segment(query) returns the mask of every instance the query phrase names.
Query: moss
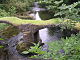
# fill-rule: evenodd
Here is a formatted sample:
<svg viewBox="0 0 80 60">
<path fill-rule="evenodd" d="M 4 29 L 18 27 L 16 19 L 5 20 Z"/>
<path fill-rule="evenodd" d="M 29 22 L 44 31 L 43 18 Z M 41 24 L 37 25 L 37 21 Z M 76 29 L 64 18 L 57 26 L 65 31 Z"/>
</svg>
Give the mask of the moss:
<svg viewBox="0 0 80 60">
<path fill-rule="evenodd" d="M 16 48 L 18 51 L 19 52 L 25 51 L 27 47 L 28 48 L 27 46 L 26 48 L 26 43 L 22 41 L 21 41 L 17 44 Z"/>
<path fill-rule="evenodd" d="M 79 22 L 75 24 L 75 28 L 78 30 L 80 30 L 80 22 Z"/>
<path fill-rule="evenodd" d="M 28 19 L 33 20 L 33 17 L 29 16 L 17 16 L 18 18 L 23 19 Z"/>
<path fill-rule="evenodd" d="M 53 24 L 51 25 L 56 24 L 54 25 L 58 24 L 62 23 L 62 24 L 67 22 L 69 20 L 67 19 L 63 21 L 62 19 L 58 18 L 47 20 L 46 21 L 42 20 L 32 20 L 20 19 L 16 17 L 2 17 L 4 18 L 0 18 L 0 21 L 7 21 L 13 24 L 14 25 L 29 24 L 40 25 L 46 25 Z M 80 23 L 80 22 L 77 23 L 76 21 L 74 28 L 78 29 L 79 31 L 80 29 L 80 25 L 79 27 Z M 72 21 L 71 19 L 70 21 Z M 73 20 L 73 22 L 74 22 L 74 21 Z"/>
<path fill-rule="evenodd" d="M 17 30 L 17 28 L 13 26 L 11 26 L 7 27 L 4 31 L 3 29 L 3 32 L 1 33 L 2 35 L 3 36 L 6 38 L 10 38 L 16 35 L 20 32 L 18 28 Z"/>
<path fill-rule="evenodd" d="M 45 20 L 47 21 L 42 20 L 38 21 L 40 20 L 32 20 L 20 19 L 16 17 L 2 17 L 4 18 L 0 18 L 0 20 L 11 22 L 13 24 L 17 25 L 26 24 L 30 24 L 41 25 L 54 24 L 56 24 L 58 22 L 62 22 L 62 20 L 57 18 L 58 19 Z"/>
<path fill-rule="evenodd" d="M 33 43 L 29 42 L 25 42 L 21 41 L 17 44 L 16 48 L 19 53 L 20 53 L 24 51 L 29 49 L 31 45 L 32 47 L 33 45 Z"/>
</svg>

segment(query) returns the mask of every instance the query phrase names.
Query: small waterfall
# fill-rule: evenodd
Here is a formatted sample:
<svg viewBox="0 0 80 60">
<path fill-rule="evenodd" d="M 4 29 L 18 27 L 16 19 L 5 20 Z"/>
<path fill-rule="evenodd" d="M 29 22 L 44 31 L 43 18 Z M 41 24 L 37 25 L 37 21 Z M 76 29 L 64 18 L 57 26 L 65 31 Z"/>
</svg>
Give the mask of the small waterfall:
<svg viewBox="0 0 80 60">
<path fill-rule="evenodd" d="M 61 34 L 59 30 L 54 32 L 54 29 L 44 28 L 44 29 L 39 30 L 39 36 L 42 41 L 42 43 L 45 43 L 42 48 L 43 51 L 47 51 L 48 50 L 48 45 L 47 42 L 54 41 L 54 40 L 59 40 L 59 38 L 61 36 Z M 40 18 L 39 13 L 40 11 L 45 11 L 45 9 L 42 8 L 39 8 L 39 6 L 37 2 L 34 3 L 35 7 L 33 9 L 34 12 L 36 12 L 36 14 L 35 14 L 35 20 L 43 20 Z M 52 35 L 49 34 L 52 33 Z M 51 32 L 50 31 L 51 31 Z M 49 33 L 50 32 L 50 33 Z M 58 36 L 59 36 L 59 37 Z"/>
<path fill-rule="evenodd" d="M 47 51 L 48 49 L 48 45 L 46 44 L 47 40 L 48 39 L 44 37 L 47 37 L 48 33 L 48 28 L 44 28 L 44 29 L 39 30 L 39 36 L 42 41 L 42 43 L 45 43 L 45 45 L 43 45 L 42 49 L 43 51 Z M 41 20 L 40 15 L 39 17 L 39 13 L 40 12 L 36 11 L 35 20 Z M 43 37 L 43 35 L 44 35 L 44 36 Z M 45 39 L 44 40 L 44 38 L 45 38 Z"/>
<path fill-rule="evenodd" d="M 39 12 L 37 11 L 35 16 L 35 20 L 41 20 L 40 15 L 39 17 Z"/>
</svg>

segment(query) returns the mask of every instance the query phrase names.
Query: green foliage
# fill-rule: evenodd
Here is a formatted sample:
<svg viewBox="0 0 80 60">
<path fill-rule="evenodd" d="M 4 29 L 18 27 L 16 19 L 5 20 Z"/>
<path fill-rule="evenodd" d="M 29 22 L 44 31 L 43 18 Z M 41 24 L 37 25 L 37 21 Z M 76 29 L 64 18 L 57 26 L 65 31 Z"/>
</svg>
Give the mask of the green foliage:
<svg viewBox="0 0 80 60">
<path fill-rule="evenodd" d="M 5 40 L 2 38 L 0 38 L 0 40 Z"/>
<path fill-rule="evenodd" d="M 29 7 L 33 5 L 34 0 L 8 0 L 7 3 L 7 7 L 9 8 L 13 6 L 15 7 L 17 12 L 21 12 L 26 11 Z"/>
<path fill-rule="evenodd" d="M 4 46 L 0 45 L 0 48 L 4 48 Z"/>
<path fill-rule="evenodd" d="M 2 45 L 0 45 L 0 48 L 4 48 L 4 46 Z M 5 40 L 2 38 L 0 38 L 0 40 Z"/>
<path fill-rule="evenodd" d="M 1 9 L 0 10 L 0 17 L 4 17 L 9 16 L 9 12 L 8 14 L 5 10 Z"/>
<path fill-rule="evenodd" d="M 70 5 L 64 4 L 62 4 L 62 5 L 58 7 L 58 10 L 61 12 L 57 12 L 54 16 L 61 16 L 62 18 L 66 18 L 74 20 L 80 20 L 80 13 L 79 15 L 80 11 L 80 8 L 77 8 L 77 7 L 80 3 L 80 2 L 77 2 Z M 63 12 L 64 12 L 64 13 L 63 14 Z"/>
<path fill-rule="evenodd" d="M 46 53 L 40 56 L 36 56 L 36 58 L 46 58 L 44 59 L 52 58 L 54 60 L 79 60 L 80 58 L 80 34 L 76 34 L 78 35 L 72 35 L 71 37 L 64 39 L 63 38 L 59 41 L 58 39 L 58 41 L 50 42 L 48 43 L 49 47 L 49 52 Z"/>
<path fill-rule="evenodd" d="M 3 9 L 9 13 L 10 13 L 10 17 L 11 16 L 13 15 L 13 17 L 15 13 L 19 13 L 28 11 L 31 6 L 33 6 L 33 2 L 36 0 L 0 0 L 0 9 Z M 5 13 L 4 12 L 4 14 L 5 14 Z"/>
<path fill-rule="evenodd" d="M 73 21 L 69 19 L 66 20 L 65 18 L 64 23 L 63 21 L 61 26 L 59 26 L 63 29 L 61 30 L 66 29 L 74 29 L 74 27 L 77 22 L 78 21 Z"/>
<path fill-rule="evenodd" d="M 12 6 L 9 8 L 9 11 L 10 15 L 14 15 L 16 12 L 16 7 Z"/>
<path fill-rule="evenodd" d="M 39 54 L 40 55 L 45 53 L 45 51 L 42 51 L 41 48 L 40 46 L 39 48 L 40 44 L 39 43 L 37 44 L 34 43 L 34 46 L 31 46 L 29 50 L 25 51 L 22 52 L 22 54 L 34 53 Z"/>
<path fill-rule="evenodd" d="M 45 0 L 43 1 L 41 0 L 39 1 L 40 5 L 45 6 L 45 9 L 46 7 L 49 11 L 53 12 L 54 17 L 65 18 L 75 20 L 80 20 L 80 6 L 79 8 L 80 4 L 80 1 L 78 0 L 75 1 L 71 0 Z"/>
<path fill-rule="evenodd" d="M 80 20 L 80 7 L 79 6 L 80 6 L 80 1 L 79 0 L 37 0 L 42 7 L 47 8 L 51 14 L 51 15 L 54 15 L 54 17 L 60 17 L 60 18 L 68 18 L 73 20 Z M 6 11 L 11 14 L 10 15 L 14 15 L 15 13 L 21 13 L 21 12 L 25 12 L 28 11 L 30 9 L 30 7 L 32 7 L 33 6 L 33 4 L 36 0 L 0 0 L 0 8 L 3 9 Z M 4 13 L 4 15 L 8 16 Z M 63 12 L 65 12 L 63 13 Z M 2 13 L 3 14 L 3 13 Z"/>
<path fill-rule="evenodd" d="M 4 30 L 5 28 L 9 26 L 9 25 L 4 23 L 0 23 L 0 31 Z"/>
</svg>

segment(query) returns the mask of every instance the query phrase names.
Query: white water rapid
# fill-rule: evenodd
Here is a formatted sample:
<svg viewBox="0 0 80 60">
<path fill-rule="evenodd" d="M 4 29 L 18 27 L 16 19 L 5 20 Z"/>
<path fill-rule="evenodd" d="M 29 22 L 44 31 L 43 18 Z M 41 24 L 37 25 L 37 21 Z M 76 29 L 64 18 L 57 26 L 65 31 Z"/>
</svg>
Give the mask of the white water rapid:
<svg viewBox="0 0 80 60">
<path fill-rule="evenodd" d="M 40 15 L 39 17 L 39 12 L 37 11 L 35 16 L 35 20 L 41 20 Z"/>
</svg>

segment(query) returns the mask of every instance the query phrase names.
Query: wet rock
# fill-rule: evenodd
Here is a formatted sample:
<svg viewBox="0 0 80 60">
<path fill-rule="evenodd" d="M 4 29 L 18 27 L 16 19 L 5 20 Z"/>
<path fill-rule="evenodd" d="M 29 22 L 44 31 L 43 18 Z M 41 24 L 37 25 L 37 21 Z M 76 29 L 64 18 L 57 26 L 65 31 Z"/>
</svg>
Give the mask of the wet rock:
<svg viewBox="0 0 80 60">
<path fill-rule="evenodd" d="M 8 48 L 7 50 L 8 44 L 2 41 L 0 41 L 0 46 L 2 46 L 0 49 L 0 60 L 8 60 Z"/>
<path fill-rule="evenodd" d="M 22 41 L 18 42 L 18 43 L 16 47 L 16 48 L 19 53 L 23 53 L 22 52 L 27 50 L 31 47 L 29 46 L 33 46 L 34 45 L 30 42 L 27 42 Z"/>
</svg>

